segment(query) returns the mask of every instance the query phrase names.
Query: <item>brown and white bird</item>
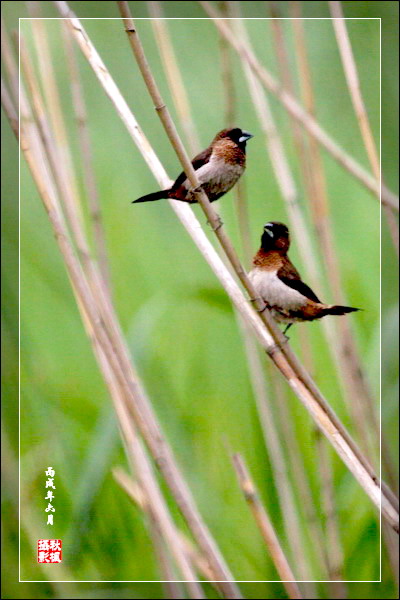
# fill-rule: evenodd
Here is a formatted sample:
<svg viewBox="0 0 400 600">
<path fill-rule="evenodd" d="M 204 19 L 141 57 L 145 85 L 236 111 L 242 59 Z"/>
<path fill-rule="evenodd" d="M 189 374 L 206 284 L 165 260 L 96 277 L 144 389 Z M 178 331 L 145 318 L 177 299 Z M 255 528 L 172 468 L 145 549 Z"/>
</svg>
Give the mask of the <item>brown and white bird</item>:
<svg viewBox="0 0 400 600">
<path fill-rule="evenodd" d="M 315 294 L 302 280 L 298 272 L 287 255 L 290 244 L 289 229 L 281 222 L 269 222 L 264 227 L 260 248 L 253 260 L 253 268 L 248 275 L 258 293 L 276 321 L 288 323 L 283 333 L 295 322 L 310 321 L 321 318 L 327 315 L 342 315 L 359 310 L 358 308 L 336 305 L 330 305 L 322 303 Z"/>
<path fill-rule="evenodd" d="M 233 187 L 244 172 L 246 164 L 246 143 L 253 135 L 239 128 L 221 130 L 215 137 L 207 149 L 198 154 L 192 161 L 193 166 L 201 186 L 211 202 L 216 201 Z M 197 203 L 195 191 L 188 180 L 183 171 L 175 181 L 171 188 L 146 195 L 132 202 L 137 203 L 169 198 L 191 203 Z"/>
</svg>

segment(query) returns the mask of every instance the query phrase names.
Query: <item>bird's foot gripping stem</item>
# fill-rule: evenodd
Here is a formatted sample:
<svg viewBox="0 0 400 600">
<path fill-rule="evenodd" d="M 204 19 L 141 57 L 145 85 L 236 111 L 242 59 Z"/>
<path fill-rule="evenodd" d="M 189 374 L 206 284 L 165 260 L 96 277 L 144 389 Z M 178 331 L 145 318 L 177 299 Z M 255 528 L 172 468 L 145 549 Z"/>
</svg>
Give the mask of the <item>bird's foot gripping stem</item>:
<svg viewBox="0 0 400 600">
<path fill-rule="evenodd" d="M 210 226 L 214 232 L 216 232 L 223 226 L 223 222 L 220 216 L 218 214 L 215 223 L 211 223 L 210 221 L 207 221 L 207 224 L 210 225 Z"/>
<path fill-rule="evenodd" d="M 286 339 L 286 341 L 289 341 L 290 338 L 289 337 L 286 333 L 288 330 L 293 324 L 294 323 L 288 323 L 284 330 L 282 331 L 284 332 L 282 332 Z"/>
</svg>

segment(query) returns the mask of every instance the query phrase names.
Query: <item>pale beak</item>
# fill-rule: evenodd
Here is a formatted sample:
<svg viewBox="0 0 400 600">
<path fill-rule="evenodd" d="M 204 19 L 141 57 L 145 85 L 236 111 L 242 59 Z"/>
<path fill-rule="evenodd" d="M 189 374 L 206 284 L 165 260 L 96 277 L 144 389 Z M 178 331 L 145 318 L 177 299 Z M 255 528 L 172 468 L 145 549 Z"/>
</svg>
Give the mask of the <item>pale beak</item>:
<svg viewBox="0 0 400 600">
<path fill-rule="evenodd" d="M 264 226 L 264 230 L 269 236 L 273 238 L 274 237 L 274 233 L 273 233 L 271 224 L 268 224 Z"/>
<path fill-rule="evenodd" d="M 242 143 L 254 137 L 253 134 L 250 133 L 245 131 L 242 131 L 242 135 L 239 139 L 239 142 Z"/>
</svg>

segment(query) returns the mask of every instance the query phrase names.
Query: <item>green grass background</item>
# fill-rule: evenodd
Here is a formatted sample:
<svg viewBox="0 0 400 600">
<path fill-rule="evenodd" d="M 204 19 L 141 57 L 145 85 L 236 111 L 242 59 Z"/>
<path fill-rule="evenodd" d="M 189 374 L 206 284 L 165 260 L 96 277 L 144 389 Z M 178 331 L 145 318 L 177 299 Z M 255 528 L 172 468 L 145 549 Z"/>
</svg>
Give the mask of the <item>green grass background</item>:
<svg viewBox="0 0 400 600">
<path fill-rule="evenodd" d="M 3 295 L 3 396 L 4 466 L 3 535 L 3 596 L 9 598 L 103 597 L 140 598 L 162 597 L 160 583 L 35 583 L 43 579 L 131 581 L 157 580 L 159 576 L 147 530 L 139 510 L 131 505 L 111 476 L 111 467 L 125 463 L 112 406 L 86 338 L 64 268 L 46 216 L 25 164 L 21 161 L 21 578 L 30 583 L 17 583 L 18 543 L 18 165 L 16 144 L 6 123 L 2 121 L 3 159 L 2 195 Z M 242 340 L 229 301 L 166 202 L 131 206 L 131 200 L 158 187 L 83 57 L 79 56 L 86 98 L 90 111 L 89 124 L 110 260 L 115 305 L 133 356 L 162 426 L 205 518 L 237 580 L 274 580 L 275 574 L 257 530 L 239 492 L 223 439 L 244 455 L 279 533 L 283 535 L 282 520 L 251 390 Z M 382 423 L 394 457 L 397 437 L 397 267 L 384 220 L 380 247 L 379 207 L 373 196 L 324 153 L 335 240 L 345 293 L 350 304 L 366 309 L 350 318 L 365 371 L 376 398 L 380 390 L 379 317 L 380 281 L 382 286 Z M 202 147 L 224 126 L 223 94 L 218 57 L 218 38 L 214 25 L 206 20 L 167 21 L 184 79 Z M 350 101 L 330 20 L 314 20 L 304 23 L 320 122 L 346 150 L 368 169 L 367 160 Z M 119 21 L 86 20 L 85 27 L 171 177 L 180 169 L 153 109 Z M 372 505 L 337 458 L 332 456 L 341 539 L 345 551 L 344 574 L 348 580 L 379 580 L 379 523 Z M 238 125 L 256 134 L 248 147 L 247 187 L 253 247 L 257 248 L 263 224 L 270 219 L 288 221 L 239 62 L 234 59 Z M 382 17 L 382 155 L 384 176 L 388 186 L 395 190 L 397 170 L 397 70 L 398 8 L 395 2 L 343 2 L 346 17 Z M 379 141 L 379 21 L 357 20 L 347 22 L 375 139 Z M 52 564 L 41 570 L 35 561 L 35 539 L 49 536 L 44 509 L 44 470 L 51 464 L 56 472 L 55 524 L 51 537 L 63 539 L 65 550 L 62 574 Z M 345 423 L 350 425 L 320 323 L 307 326 L 316 360 L 315 379 Z M 49 21 L 47 26 L 77 168 L 83 189 L 80 158 L 58 22 Z M 295 398 L 288 396 L 316 503 L 319 508 L 319 491 L 314 432 L 308 416 Z M 396 598 L 395 586 L 384 551 L 381 583 L 349 583 L 348 598 Z M 273 73 L 278 74 L 270 24 L 263 20 L 246 22 L 257 54 Z M 175 118 L 175 114 L 149 21 L 139 21 L 138 28 L 162 92 Z M 308 212 L 287 116 L 273 97 L 271 103 L 294 171 L 303 207 Z M 70 2 L 73 9 L 80 17 L 118 17 L 114 2 Z M 216 205 L 237 248 L 241 248 L 232 192 Z M 280 583 L 242 583 L 245 598 L 286 597 Z M 162 2 L 167 17 L 198 17 L 204 14 L 196 2 Z M 27 16 L 23 2 L 2 2 L 4 18 L 9 29 L 16 27 L 18 17 Z M 326 2 L 302 2 L 305 16 L 329 16 Z M 244 16 L 266 17 L 265 2 L 245 2 Z M 288 21 L 283 26 L 294 70 L 295 66 L 292 31 Z M 136 17 L 147 17 L 145 2 L 132 2 L 132 9 Z M 291 257 L 302 272 L 294 231 Z M 57 16 L 51 2 L 42 2 L 44 16 Z M 300 350 L 297 329 L 290 335 L 294 349 Z M 318 587 L 321 597 L 331 597 L 323 583 Z M 329 301 L 323 280 L 317 292 Z M 31 45 L 28 22 L 21 25 Z M 305 547 L 305 552 L 312 560 L 313 548 Z M 171 500 L 171 510 L 184 527 Z M 200 207 L 194 212 L 204 222 Z M 288 2 L 280 3 L 284 16 Z"/>
</svg>

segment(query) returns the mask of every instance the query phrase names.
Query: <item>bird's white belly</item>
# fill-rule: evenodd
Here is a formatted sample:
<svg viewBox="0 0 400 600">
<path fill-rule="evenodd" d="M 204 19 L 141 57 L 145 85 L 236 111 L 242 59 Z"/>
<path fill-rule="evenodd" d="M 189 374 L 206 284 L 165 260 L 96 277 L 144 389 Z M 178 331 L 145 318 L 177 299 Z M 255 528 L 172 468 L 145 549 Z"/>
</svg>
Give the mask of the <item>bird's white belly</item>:
<svg viewBox="0 0 400 600">
<path fill-rule="evenodd" d="M 272 309 L 279 310 L 280 313 L 285 313 L 289 316 L 290 311 L 295 311 L 304 306 L 307 302 L 307 298 L 297 291 L 283 283 L 278 277 L 275 271 L 267 271 L 256 267 L 249 273 L 249 277 L 253 284 L 257 292 L 266 304 Z"/>
</svg>

